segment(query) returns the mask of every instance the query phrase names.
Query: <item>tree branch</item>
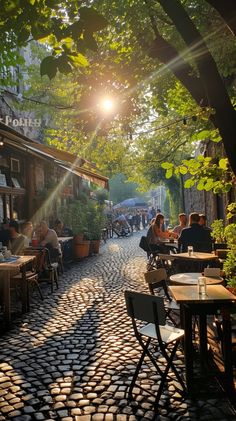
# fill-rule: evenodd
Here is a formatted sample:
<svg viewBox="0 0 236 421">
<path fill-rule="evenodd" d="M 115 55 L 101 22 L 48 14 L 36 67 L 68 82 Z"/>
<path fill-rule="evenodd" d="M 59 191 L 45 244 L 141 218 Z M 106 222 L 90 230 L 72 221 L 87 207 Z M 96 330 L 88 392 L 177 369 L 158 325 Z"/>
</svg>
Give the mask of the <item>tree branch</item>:
<svg viewBox="0 0 236 421">
<path fill-rule="evenodd" d="M 235 0 L 223 0 L 225 1 L 219 0 L 206 0 L 212 7 L 216 9 L 234 35 L 236 35 L 236 4 Z"/>
</svg>

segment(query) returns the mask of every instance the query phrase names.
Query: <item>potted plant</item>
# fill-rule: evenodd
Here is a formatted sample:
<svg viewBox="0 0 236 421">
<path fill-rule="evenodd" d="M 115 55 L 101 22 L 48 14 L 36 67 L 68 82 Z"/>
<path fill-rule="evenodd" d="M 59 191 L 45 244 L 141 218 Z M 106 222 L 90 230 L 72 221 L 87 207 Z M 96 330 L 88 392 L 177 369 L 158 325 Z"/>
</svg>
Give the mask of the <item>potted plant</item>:
<svg viewBox="0 0 236 421">
<path fill-rule="evenodd" d="M 101 232 L 105 225 L 105 220 L 104 209 L 103 205 L 100 204 L 96 202 L 91 202 L 89 205 L 88 214 L 87 212 L 88 218 L 88 237 L 90 240 L 90 246 L 91 244 L 90 251 L 92 253 L 98 253 L 99 251 L 101 236 Z"/>
<path fill-rule="evenodd" d="M 231 223 L 225 227 L 225 236 L 229 249 L 227 255 L 225 262 L 224 260 L 223 268 L 225 272 L 227 282 L 227 286 L 236 296 L 236 225 L 235 223 Z"/>
<path fill-rule="evenodd" d="M 214 248 L 215 250 L 220 249 L 226 249 L 227 247 L 227 245 L 225 241 L 225 230 L 224 223 L 223 219 L 217 219 L 211 224 L 212 232 L 211 230 L 211 235 L 215 242 L 214 244 Z"/>
<path fill-rule="evenodd" d="M 89 254 L 89 240 L 84 240 L 84 236 L 88 229 L 87 226 L 87 205 L 83 199 L 83 202 L 78 200 L 71 203 L 66 206 L 62 207 L 58 213 L 60 217 L 65 223 L 68 226 L 72 229 L 74 237 L 74 257 L 76 258 L 87 257 Z"/>
</svg>

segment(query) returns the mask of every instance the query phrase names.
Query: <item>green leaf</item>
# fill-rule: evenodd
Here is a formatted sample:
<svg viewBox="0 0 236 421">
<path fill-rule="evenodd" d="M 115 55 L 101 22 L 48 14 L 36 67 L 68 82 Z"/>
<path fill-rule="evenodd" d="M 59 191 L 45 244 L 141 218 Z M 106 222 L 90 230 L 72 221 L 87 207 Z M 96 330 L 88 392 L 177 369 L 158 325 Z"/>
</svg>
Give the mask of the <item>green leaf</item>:
<svg viewBox="0 0 236 421">
<path fill-rule="evenodd" d="M 187 174 L 188 170 L 185 166 L 180 166 L 179 168 L 179 172 L 183 175 Z"/>
<path fill-rule="evenodd" d="M 161 164 L 161 166 L 162 168 L 167 170 L 173 168 L 173 164 L 168 162 L 165 162 Z"/>
<path fill-rule="evenodd" d="M 41 76 L 47 75 L 48 76 L 50 80 L 56 75 L 57 71 L 57 60 L 52 56 L 46 56 L 42 61 L 40 65 L 40 72 Z"/>
<path fill-rule="evenodd" d="M 80 54 L 72 55 L 68 55 L 69 61 L 74 64 L 72 65 L 78 66 L 85 67 L 89 65 L 87 58 L 83 55 L 79 53 Z"/>
<path fill-rule="evenodd" d="M 70 63 L 68 61 L 68 57 L 64 54 L 63 54 L 57 58 L 57 66 L 59 71 L 64 74 L 68 74 L 72 71 L 72 67 Z"/>
<path fill-rule="evenodd" d="M 186 188 L 190 188 L 194 186 L 195 185 L 195 181 L 191 178 L 189 178 L 189 179 L 185 181 L 184 186 Z"/>
<path fill-rule="evenodd" d="M 226 158 L 224 159 L 220 159 L 219 162 L 219 167 L 223 170 L 227 170 L 228 168 L 228 159 Z"/>
<path fill-rule="evenodd" d="M 193 135 L 192 138 L 195 141 L 199 141 L 204 140 L 210 137 L 211 133 L 211 131 L 207 130 L 202 130 L 202 131 Z"/>
<path fill-rule="evenodd" d="M 171 178 L 173 174 L 173 169 L 171 168 L 166 171 L 166 175 L 165 175 L 167 179 Z"/>
<path fill-rule="evenodd" d="M 79 10 L 81 20 L 83 21 L 85 28 L 89 31 L 94 32 L 99 31 L 103 29 L 108 25 L 108 21 L 94 9 L 93 8 L 81 7 Z"/>
</svg>

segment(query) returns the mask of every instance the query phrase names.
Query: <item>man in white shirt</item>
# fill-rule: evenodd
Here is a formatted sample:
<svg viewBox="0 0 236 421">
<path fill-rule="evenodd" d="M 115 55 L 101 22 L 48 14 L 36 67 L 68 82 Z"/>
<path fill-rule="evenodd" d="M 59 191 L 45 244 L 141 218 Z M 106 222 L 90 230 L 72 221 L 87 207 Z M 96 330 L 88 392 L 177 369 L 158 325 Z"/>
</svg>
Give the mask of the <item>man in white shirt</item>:
<svg viewBox="0 0 236 421">
<path fill-rule="evenodd" d="M 177 234 L 179 237 L 181 233 L 184 227 L 185 229 L 187 226 L 187 217 L 185 213 L 181 213 L 178 215 L 179 221 L 179 225 L 175 226 L 172 231 L 173 232 Z"/>
<path fill-rule="evenodd" d="M 59 253 L 61 252 L 60 246 L 57 235 L 55 231 L 55 230 L 49 228 L 47 222 L 45 221 L 41 221 L 38 227 L 38 230 L 40 237 L 39 245 L 46 247 L 50 249 L 56 249 L 60 252 Z"/>
</svg>

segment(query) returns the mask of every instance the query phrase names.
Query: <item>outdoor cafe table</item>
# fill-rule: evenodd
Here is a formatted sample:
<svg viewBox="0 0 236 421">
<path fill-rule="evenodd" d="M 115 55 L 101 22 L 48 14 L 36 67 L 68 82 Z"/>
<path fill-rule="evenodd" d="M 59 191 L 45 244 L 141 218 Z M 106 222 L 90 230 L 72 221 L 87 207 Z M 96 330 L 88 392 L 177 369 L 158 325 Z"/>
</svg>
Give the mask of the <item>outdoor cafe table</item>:
<svg viewBox="0 0 236 421">
<path fill-rule="evenodd" d="M 171 284 L 182 285 L 197 285 L 198 281 L 198 277 L 203 276 L 207 279 L 206 280 L 207 285 L 221 284 L 225 281 L 222 277 L 218 276 L 205 276 L 201 274 L 203 273 L 177 273 L 179 274 L 170 275 L 170 278 Z"/>
<path fill-rule="evenodd" d="M 26 279 L 26 269 L 27 265 L 35 259 L 35 256 L 19 256 L 15 260 L 14 257 L 7 259 L 10 261 L 5 261 L 0 263 L 0 272 L 2 275 L 0 278 L 0 282 L 3 283 L 3 293 L 4 313 L 3 315 L 4 319 L 5 327 L 9 328 L 11 321 L 11 308 L 10 285 L 10 280 L 11 276 L 20 271 L 22 274 L 22 282 L 21 286 L 22 290 L 22 312 L 26 312 L 29 311 L 28 287 Z"/>
<path fill-rule="evenodd" d="M 175 259 L 194 260 L 204 261 L 213 260 L 218 260 L 218 256 L 212 253 L 197 252 L 193 252 L 191 256 L 189 256 L 188 252 L 184 252 L 186 253 L 177 253 L 171 256 Z"/>
<path fill-rule="evenodd" d="M 200 351 L 200 359 L 203 366 L 207 361 L 207 315 L 216 314 L 219 309 L 222 315 L 223 327 L 222 338 L 223 354 L 225 373 L 224 373 L 229 393 L 234 394 L 233 372 L 232 361 L 232 347 L 231 328 L 230 311 L 235 310 L 236 296 L 221 285 L 208 285 L 206 296 L 199 295 L 197 286 L 187 286 L 169 286 L 169 289 L 176 302 L 180 304 L 181 326 L 185 329 L 184 347 L 186 371 L 186 380 L 187 388 L 190 393 L 193 389 L 194 382 L 193 373 L 193 355 L 192 332 L 192 316 L 199 315 L 199 329 Z"/>
</svg>

